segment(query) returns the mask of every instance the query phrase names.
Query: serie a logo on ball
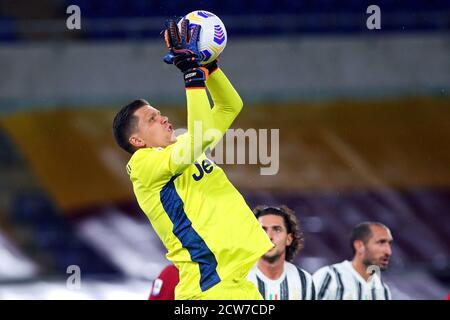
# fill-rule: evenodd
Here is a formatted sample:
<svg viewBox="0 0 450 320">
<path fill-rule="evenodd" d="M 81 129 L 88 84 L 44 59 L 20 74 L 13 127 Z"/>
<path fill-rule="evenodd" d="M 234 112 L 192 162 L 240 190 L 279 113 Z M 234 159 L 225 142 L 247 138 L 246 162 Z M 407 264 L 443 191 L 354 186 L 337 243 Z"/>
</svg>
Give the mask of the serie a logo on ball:
<svg viewBox="0 0 450 320">
<path fill-rule="evenodd" d="M 198 44 L 198 48 L 202 56 L 201 63 L 206 64 L 216 59 L 223 51 L 227 43 L 227 34 L 225 26 L 218 16 L 210 12 L 202 10 L 198 10 L 190 13 L 183 17 L 183 19 L 179 21 L 178 27 L 180 27 L 181 21 L 184 19 L 188 19 L 190 29 L 196 25 L 200 25 L 201 27 Z"/>
</svg>

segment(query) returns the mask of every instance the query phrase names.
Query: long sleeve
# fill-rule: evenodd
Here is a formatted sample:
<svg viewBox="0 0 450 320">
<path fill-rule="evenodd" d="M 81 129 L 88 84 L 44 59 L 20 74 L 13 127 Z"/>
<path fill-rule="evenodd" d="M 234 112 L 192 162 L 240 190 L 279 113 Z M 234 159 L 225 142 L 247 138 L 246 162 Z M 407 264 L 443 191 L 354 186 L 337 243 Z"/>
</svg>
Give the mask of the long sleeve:
<svg viewBox="0 0 450 320">
<path fill-rule="evenodd" d="M 243 102 L 239 95 L 220 68 L 213 72 L 206 82 L 207 87 L 211 95 L 214 105 L 212 112 L 212 116 L 214 123 L 214 127 L 220 131 L 222 135 L 225 134 L 226 130 L 230 127 L 237 116 L 243 108 Z"/>
<path fill-rule="evenodd" d="M 171 153 L 171 157 L 170 168 L 172 173 L 179 173 L 192 163 L 210 146 L 214 139 L 206 134 L 204 134 L 210 130 L 215 129 L 215 124 L 213 120 L 211 109 L 207 94 L 205 89 L 186 89 L 187 104 L 188 130 L 187 134 L 180 137 L 177 142 L 173 145 L 173 149 Z"/>
</svg>

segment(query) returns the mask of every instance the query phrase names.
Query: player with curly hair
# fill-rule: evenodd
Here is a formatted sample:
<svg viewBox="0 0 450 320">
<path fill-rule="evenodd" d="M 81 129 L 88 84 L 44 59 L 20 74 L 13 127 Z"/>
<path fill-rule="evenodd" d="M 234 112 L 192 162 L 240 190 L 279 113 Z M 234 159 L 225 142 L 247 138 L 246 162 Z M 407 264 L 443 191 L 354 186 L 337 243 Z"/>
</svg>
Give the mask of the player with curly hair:
<svg viewBox="0 0 450 320">
<path fill-rule="evenodd" d="M 292 263 L 296 256 L 304 246 L 304 237 L 297 219 L 293 211 L 286 206 L 275 207 L 261 206 L 257 206 L 254 210 L 255 215 L 265 231 L 275 246 L 259 259 L 257 263 L 249 273 L 248 279 L 254 282 L 263 297 L 267 300 L 315 300 L 315 290 L 311 275 L 306 271 L 300 268 Z"/>
</svg>

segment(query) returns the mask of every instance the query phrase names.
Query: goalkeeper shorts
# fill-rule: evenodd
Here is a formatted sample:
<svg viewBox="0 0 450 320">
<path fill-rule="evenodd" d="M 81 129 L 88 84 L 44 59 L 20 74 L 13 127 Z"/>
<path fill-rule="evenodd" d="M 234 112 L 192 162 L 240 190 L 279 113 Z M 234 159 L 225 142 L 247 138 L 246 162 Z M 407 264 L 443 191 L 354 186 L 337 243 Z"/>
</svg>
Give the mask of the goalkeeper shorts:
<svg viewBox="0 0 450 320">
<path fill-rule="evenodd" d="M 220 282 L 216 285 L 209 289 L 193 297 L 188 298 L 194 300 L 263 300 L 262 296 L 254 284 L 245 278 L 241 278 L 237 279 L 229 280 L 224 280 Z M 178 300 L 178 297 L 174 298 Z"/>
</svg>

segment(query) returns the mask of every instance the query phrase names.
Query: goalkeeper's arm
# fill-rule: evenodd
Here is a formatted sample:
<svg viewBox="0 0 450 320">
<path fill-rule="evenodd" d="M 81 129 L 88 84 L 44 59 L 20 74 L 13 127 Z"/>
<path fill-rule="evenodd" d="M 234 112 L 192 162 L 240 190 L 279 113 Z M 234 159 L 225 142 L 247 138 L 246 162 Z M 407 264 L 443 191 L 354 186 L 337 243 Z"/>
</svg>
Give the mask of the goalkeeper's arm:
<svg viewBox="0 0 450 320">
<path fill-rule="evenodd" d="M 212 65 L 207 65 L 210 75 L 206 83 L 208 89 L 211 95 L 214 105 L 212 111 L 212 115 L 215 128 L 219 129 L 222 134 L 225 134 L 226 130 L 230 127 L 237 116 L 243 108 L 243 104 L 242 100 L 226 76 L 221 69 L 217 67 L 216 62 L 213 62 Z"/>
<path fill-rule="evenodd" d="M 194 27 L 189 33 L 189 20 L 186 19 L 181 22 L 181 30 L 179 31 L 175 21 L 171 20 L 165 34 L 166 43 L 173 55 L 173 64 L 183 73 L 186 90 L 188 121 L 188 131 L 186 135 L 181 136 L 171 149 L 171 158 L 169 166 L 172 173 L 180 173 L 196 160 L 211 144 L 214 140 L 214 137 L 205 133 L 215 128 L 210 105 L 206 91 L 205 82 L 208 76 L 209 72 L 206 68 L 200 67 L 197 43 L 201 26 Z"/>
<path fill-rule="evenodd" d="M 192 89 L 186 89 L 188 121 L 188 132 L 178 138 L 172 149 L 171 154 L 170 170 L 174 173 L 180 173 L 196 160 L 214 142 L 214 137 L 210 135 L 205 134 L 208 130 L 215 129 L 215 128 L 210 105 L 205 88 L 199 88 Z"/>
</svg>

